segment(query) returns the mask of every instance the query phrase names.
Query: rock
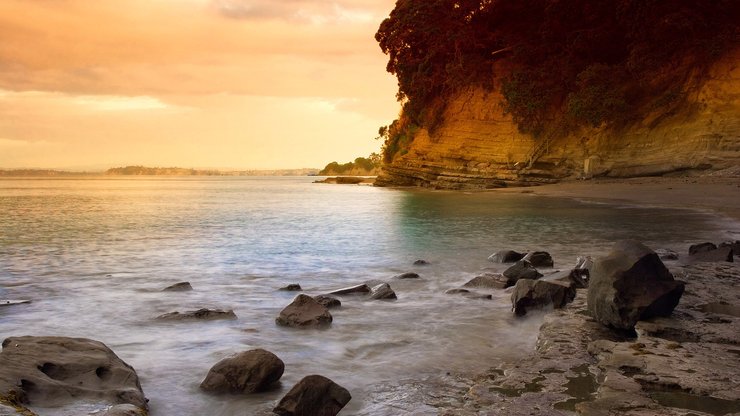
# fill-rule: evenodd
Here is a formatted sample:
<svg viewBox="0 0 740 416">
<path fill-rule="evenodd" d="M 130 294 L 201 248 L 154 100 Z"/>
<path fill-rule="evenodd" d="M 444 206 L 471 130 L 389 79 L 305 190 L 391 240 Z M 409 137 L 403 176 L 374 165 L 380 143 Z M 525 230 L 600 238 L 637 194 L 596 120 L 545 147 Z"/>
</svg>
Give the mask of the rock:
<svg viewBox="0 0 740 416">
<path fill-rule="evenodd" d="M 140 408 L 130 404 L 122 404 L 111 407 L 101 416 L 147 416 L 148 413 L 144 410 Z"/>
<path fill-rule="evenodd" d="M 452 288 L 454 289 L 449 289 L 444 292 L 446 294 L 466 294 L 471 292 L 471 291 L 467 289 L 457 288 Z"/>
<path fill-rule="evenodd" d="M 463 287 L 498 289 L 502 289 L 513 285 L 515 282 L 499 273 L 485 273 L 475 277 L 464 284 Z"/>
<path fill-rule="evenodd" d="M 419 274 L 411 272 L 406 272 L 408 273 L 404 273 L 394 276 L 394 279 L 416 279 L 420 278 Z"/>
<path fill-rule="evenodd" d="M 711 251 L 717 249 L 716 245 L 710 242 L 703 242 L 705 243 L 694 244 L 696 245 L 691 245 L 689 248 L 689 255 L 693 255 L 702 252 Z"/>
<path fill-rule="evenodd" d="M 593 260 L 591 256 L 579 256 L 576 260 L 576 264 L 574 268 L 576 270 L 583 270 L 587 271 L 587 272 L 591 270 L 593 266 Z"/>
<path fill-rule="evenodd" d="M 732 247 L 733 253 L 733 255 L 738 256 L 740 256 L 740 240 L 735 240 L 737 241 L 728 241 L 720 243 L 719 247 L 728 247 L 726 246 Z"/>
<path fill-rule="evenodd" d="M 0 401 L 44 407 L 55 407 L 79 401 L 92 401 L 111 404 L 129 404 L 147 410 L 147 402 L 134 369 L 123 361 L 103 343 L 89 339 L 60 337 L 42 337 L 24 336 L 7 338 L 3 341 L 0 356 Z"/>
<path fill-rule="evenodd" d="M 693 263 L 698 262 L 733 262 L 733 248 L 729 246 L 724 246 L 713 250 L 703 251 L 696 252 L 695 254 L 689 256 L 689 261 Z"/>
<path fill-rule="evenodd" d="M 588 270 L 584 269 L 573 269 L 571 270 L 560 271 L 547 275 L 541 279 L 546 281 L 566 283 L 572 285 L 575 289 L 588 288 Z"/>
<path fill-rule="evenodd" d="M 529 262 L 533 267 L 553 267 L 554 263 L 552 258 L 550 254 L 546 252 L 542 251 L 534 251 L 526 254 L 522 259 Z"/>
<path fill-rule="evenodd" d="M 328 309 L 339 307 L 341 306 L 340 300 L 334 297 L 326 295 L 318 295 L 313 297 L 315 301 L 322 305 Z"/>
<path fill-rule="evenodd" d="M 368 293 L 371 291 L 370 287 L 365 284 L 361 284 L 354 286 L 348 287 L 329 292 L 329 294 L 336 295 L 342 295 L 355 294 L 362 293 L 360 294 Z"/>
<path fill-rule="evenodd" d="M 171 321 L 202 320 L 210 321 L 211 320 L 233 320 L 238 318 L 232 310 L 210 309 L 202 308 L 197 310 L 181 312 L 177 311 L 164 314 L 154 318 L 158 320 Z"/>
<path fill-rule="evenodd" d="M 350 393 L 344 388 L 325 377 L 318 375 L 309 375 L 300 381 L 284 396 L 273 410 L 273 412 L 281 416 L 335 416 L 351 399 Z"/>
<path fill-rule="evenodd" d="M 529 279 L 521 279 L 517 281 L 511 296 L 513 310 L 517 316 L 522 316 L 526 314 L 528 310 L 535 308 L 540 308 L 551 305 L 556 309 L 562 308 L 569 303 L 575 298 L 576 292 L 575 288 L 570 284 L 557 281 L 533 280 Z"/>
<path fill-rule="evenodd" d="M 4 306 L 8 306 L 31 303 L 31 300 L 14 300 L 2 299 L 4 300 L 0 300 L 0 307 Z"/>
<path fill-rule="evenodd" d="M 300 327 L 320 327 L 330 325 L 333 319 L 327 308 L 309 296 L 304 294 L 299 294 L 293 301 L 293 302 L 284 308 L 276 319 L 276 323 L 281 326 Z"/>
<path fill-rule="evenodd" d="M 373 287 L 370 295 L 371 299 L 382 300 L 394 300 L 398 298 L 395 293 L 392 289 L 389 284 L 383 283 Z"/>
<path fill-rule="evenodd" d="M 417 259 L 419 260 L 414 261 L 413 265 L 418 266 L 423 266 L 431 264 L 427 261 L 422 259 Z"/>
<path fill-rule="evenodd" d="M 625 240 L 616 243 L 611 252 L 605 257 L 597 259 L 592 270 L 588 292 L 588 309 L 593 318 L 605 325 L 620 329 L 632 330 L 637 321 L 653 317 L 670 315 L 678 303 L 684 290 L 684 283 L 674 280 L 673 276 L 663 264 L 656 253 L 635 240 Z"/>
<path fill-rule="evenodd" d="M 677 253 L 671 250 L 667 249 L 656 249 L 655 251 L 661 260 L 678 260 L 679 256 Z"/>
<path fill-rule="evenodd" d="M 302 289 L 300 285 L 298 284 L 289 284 L 286 286 L 282 287 L 279 289 L 277 290 L 284 291 L 302 291 Z"/>
<path fill-rule="evenodd" d="M 190 283 L 188 282 L 181 282 L 174 284 L 163 289 L 162 291 L 192 291 L 193 289 Z"/>
<path fill-rule="evenodd" d="M 206 377 L 199 386 L 202 390 L 213 393 L 247 394 L 264 391 L 280 379 L 284 371 L 284 363 L 274 354 L 263 349 L 255 349 L 240 353 L 224 359 L 215 364 L 209 371 Z"/>
<path fill-rule="evenodd" d="M 495 263 L 512 263 L 516 262 L 520 260 L 524 257 L 524 254 L 520 253 L 510 250 L 501 250 L 489 256 L 488 260 Z"/>
<path fill-rule="evenodd" d="M 512 266 L 505 270 L 503 273 L 504 276 L 510 280 L 507 287 L 513 285 L 520 279 L 530 279 L 535 280 L 543 276 L 537 271 L 528 261 L 524 260 L 520 260 Z"/>
</svg>

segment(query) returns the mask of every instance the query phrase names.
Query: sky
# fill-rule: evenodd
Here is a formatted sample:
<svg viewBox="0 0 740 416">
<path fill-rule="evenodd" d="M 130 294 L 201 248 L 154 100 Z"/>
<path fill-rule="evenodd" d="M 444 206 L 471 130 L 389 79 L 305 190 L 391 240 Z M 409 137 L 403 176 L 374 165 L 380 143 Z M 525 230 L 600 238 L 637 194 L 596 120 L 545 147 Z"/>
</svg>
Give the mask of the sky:
<svg viewBox="0 0 740 416">
<path fill-rule="evenodd" d="M 396 79 L 385 71 L 386 59 L 374 39 L 374 33 L 395 4 L 392 0 L 4 0 L 0 2 L 0 168 L 103 169 L 109 167 L 131 165 L 237 169 L 267 169 L 321 167 L 332 161 L 346 162 L 379 150 L 381 143 L 374 139 L 380 126 L 388 124 L 397 116 L 400 106 L 395 100 Z"/>
</svg>

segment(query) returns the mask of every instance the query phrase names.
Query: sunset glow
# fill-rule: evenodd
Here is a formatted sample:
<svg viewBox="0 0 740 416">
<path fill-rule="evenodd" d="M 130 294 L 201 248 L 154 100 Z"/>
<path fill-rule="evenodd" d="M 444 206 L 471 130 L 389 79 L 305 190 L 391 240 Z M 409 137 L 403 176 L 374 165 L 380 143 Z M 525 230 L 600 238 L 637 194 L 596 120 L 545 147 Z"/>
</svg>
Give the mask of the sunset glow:
<svg viewBox="0 0 740 416">
<path fill-rule="evenodd" d="M 380 149 L 380 143 L 374 140 L 378 127 L 389 123 L 398 113 L 395 78 L 385 71 L 385 59 L 373 37 L 378 25 L 393 7 L 394 1 L 330 0 L 156 0 L 102 1 L 72 0 L 48 1 L 7 0 L 0 3 L 0 161 L 0 168 L 100 169 L 131 164 L 162 166 L 261 169 L 300 167 L 321 167 L 332 160 L 347 161 Z"/>
</svg>

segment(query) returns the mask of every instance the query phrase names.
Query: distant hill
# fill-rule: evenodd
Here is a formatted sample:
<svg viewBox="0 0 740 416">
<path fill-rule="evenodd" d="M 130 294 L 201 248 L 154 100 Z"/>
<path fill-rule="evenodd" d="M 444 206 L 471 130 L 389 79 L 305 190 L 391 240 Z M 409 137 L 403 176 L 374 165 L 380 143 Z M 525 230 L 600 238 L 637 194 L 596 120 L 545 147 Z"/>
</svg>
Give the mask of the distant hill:
<svg viewBox="0 0 740 416">
<path fill-rule="evenodd" d="M 335 176 L 339 175 L 346 176 L 375 176 L 378 174 L 381 162 L 381 157 L 378 153 L 373 153 L 366 158 L 362 157 L 358 157 L 352 162 L 341 164 L 335 161 L 328 164 L 318 174 L 322 176 Z"/>
</svg>

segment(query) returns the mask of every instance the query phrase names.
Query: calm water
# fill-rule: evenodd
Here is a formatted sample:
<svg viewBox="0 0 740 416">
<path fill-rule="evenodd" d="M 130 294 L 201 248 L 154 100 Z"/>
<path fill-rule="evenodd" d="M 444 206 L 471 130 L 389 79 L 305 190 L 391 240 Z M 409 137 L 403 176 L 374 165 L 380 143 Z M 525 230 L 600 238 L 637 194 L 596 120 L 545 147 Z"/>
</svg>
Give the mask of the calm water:
<svg viewBox="0 0 740 416">
<path fill-rule="evenodd" d="M 688 244 L 702 240 L 723 241 L 736 227 L 711 216 L 689 211 L 610 206 L 520 194 L 424 192 L 310 183 L 313 178 L 110 178 L 78 180 L 0 180 L 0 298 L 31 298 L 34 303 L 0 308 L 0 337 L 15 335 L 56 335 L 94 338 L 105 343 L 137 370 L 154 415 L 249 415 L 265 413 L 300 377 L 322 373 L 350 390 L 354 398 L 341 415 L 402 415 L 394 406 L 412 408 L 416 405 L 397 386 L 449 372 L 475 373 L 503 359 L 520 356 L 533 348 L 539 317 L 517 320 L 509 314 L 509 292 L 498 292 L 488 301 L 443 294 L 444 290 L 458 286 L 491 265 L 485 258 L 497 249 L 546 250 L 553 254 L 557 268 L 571 266 L 579 255 L 600 255 L 617 239 L 638 238 L 649 245 L 685 251 Z M 200 393 L 198 385 L 214 362 L 233 353 L 259 347 L 272 351 L 287 363 L 281 390 L 252 397 L 214 397 Z M 329 330 L 296 330 L 277 327 L 273 320 L 295 294 L 275 290 L 289 283 L 300 283 L 309 295 L 370 280 L 389 281 L 400 298 L 394 302 L 343 299 L 343 308 L 333 311 L 334 323 Z M 235 321 L 159 323 L 152 318 L 163 313 L 204 307 L 233 309 L 239 318 Z M 41 415 L 80 415 L 96 409 L 37 409 Z M 180 281 L 192 282 L 194 292 L 164 293 L 160 289 Z M 413 270 L 423 275 L 420 281 L 393 281 L 392 275 Z M 427 259 L 431 266 L 412 267 L 415 259 Z M 433 409 L 418 407 L 418 414 L 433 414 Z"/>
</svg>

